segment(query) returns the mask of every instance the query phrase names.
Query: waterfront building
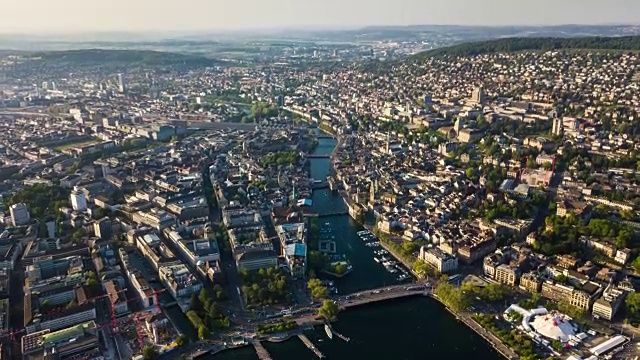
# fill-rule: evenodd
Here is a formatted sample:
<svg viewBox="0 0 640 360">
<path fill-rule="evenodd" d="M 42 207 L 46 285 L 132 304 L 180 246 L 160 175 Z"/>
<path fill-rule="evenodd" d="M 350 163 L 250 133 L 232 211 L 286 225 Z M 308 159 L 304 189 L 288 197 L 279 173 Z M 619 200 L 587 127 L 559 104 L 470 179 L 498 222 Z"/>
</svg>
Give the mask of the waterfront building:
<svg viewBox="0 0 640 360">
<path fill-rule="evenodd" d="M 440 273 L 448 273 L 455 272 L 458 267 L 458 258 L 451 255 L 437 248 L 428 248 L 422 245 L 419 255 L 420 259 L 424 261 L 428 264 L 432 266 Z"/>
<path fill-rule="evenodd" d="M 26 204 L 22 203 L 18 203 L 11 206 L 10 209 L 11 218 L 13 226 L 17 226 L 26 225 L 30 222 L 30 215 Z"/>
</svg>

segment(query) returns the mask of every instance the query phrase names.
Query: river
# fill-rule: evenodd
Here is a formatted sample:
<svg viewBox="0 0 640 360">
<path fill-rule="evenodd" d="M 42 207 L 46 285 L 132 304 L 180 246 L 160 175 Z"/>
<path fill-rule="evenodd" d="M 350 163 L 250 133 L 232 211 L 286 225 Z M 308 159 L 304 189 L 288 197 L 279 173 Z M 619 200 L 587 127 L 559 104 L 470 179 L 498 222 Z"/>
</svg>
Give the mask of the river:
<svg viewBox="0 0 640 360">
<path fill-rule="evenodd" d="M 306 334 L 329 359 L 392 359 L 401 360 L 435 358 L 465 359 L 470 358 L 493 360 L 503 359 L 483 339 L 456 319 L 432 298 L 414 298 L 388 301 L 364 306 L 341 313 L 338 321 L 334 325 L 335 330 L 352 340 L 348 343 L 335 337 L 330 341 L 321 327 Z M 321 223 L 329 223 L 334 231 L 338 253 L 345 253 L 353 266 L 353 272 L 335 282 L 341 294 L 353 293 L 364 289 L 380 287 L 398 283 L 397 274 L 391 274 L 373 260 L 373 249 L 365 246 L 355 233 L 363 228 L 346 215 L 321 218 Z M 298 360 L 315 359 L 315 355 L 296 337 L 281 343 L 263 343 L 274 360 Z M 341 198 L 326 189 L 313 192 L 313 209 L 321 214 L 346 207 Z M 227 351 L 210 358 L 217 360 L 246 359 L 259 359 L 251 346 Z M 330 163 L 328 158 L 310 158 L 311 178 L 324 179 L 329 173 Z M 330 154 L 338 143 L 335 139 L 320 139 L 313 154 Z"/>
</svg>

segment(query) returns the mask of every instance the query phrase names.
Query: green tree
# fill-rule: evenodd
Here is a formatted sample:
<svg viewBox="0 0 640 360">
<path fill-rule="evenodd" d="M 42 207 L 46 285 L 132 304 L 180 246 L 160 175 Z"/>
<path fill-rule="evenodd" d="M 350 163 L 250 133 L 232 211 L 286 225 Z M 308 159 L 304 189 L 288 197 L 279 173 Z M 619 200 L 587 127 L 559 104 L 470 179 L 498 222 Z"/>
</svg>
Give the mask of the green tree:
<svg viewBox="0 0 640 360">
<path fill-rule="evenodd" d="M 319 300 L 328 297 L 329 293 L 328 289 L 325 287 L 319 279 L 314 278 L 309 280 L 307 286 L 310 291 L 313 298 Z"/>
<path fill-rule="evenodd" d="M 318 315 L 323 318 L 329 320 L 334 319 L 338 314 L 340 310 L 339 307 L 336 302 L 329 300 L 324 300 L 323 304 L 322 305 L 318 310 Z"/>
<path fill-rule="evenodd" d="M 208 338 L 210 334 L 210 332 L 208 328 L 204 325 L 200 325 L 198 328 L 198 336 L 200 340 L 203 340 Z"/>
<path fill-rule="evenodd" d="M 179 347 L 186 345 L 189 341 L 189 340 L 184 334 L 180 334 L 176 339 L 176 345 Z"/>
<path fill-rule="evenodd" d="M 203 311 L 203 306 L 198 296 L 194 291 L 191 295 L 190 302 L 190 309 L 196 311 L 194 312 L 199 312 Z"/>
<path fill-rule="evenodd" d="M 205 305 L 206 303 L 211 301 L 212 297 L 210 291 L 206 288 L 203 287 L 200 291 L 199 294 L 198 298 L 201 304 Z"/>
<path fill-rule="evenodd" d="M 152 360 L 156 358 L 158 354 L 157 351 L 153 345 L 147 345 L 149 346 L 145 346 L 142 350 L 142 355 L 145 360 Z"/>
<path fill-rule="evenodd" d="M 640 314 L 640 293 L 636 292 L 633 292 L 628 295 L 625 300 L 625 305 L 627 310 L 627 314 L 632 318 L 637 318 Z"/>
</svg>

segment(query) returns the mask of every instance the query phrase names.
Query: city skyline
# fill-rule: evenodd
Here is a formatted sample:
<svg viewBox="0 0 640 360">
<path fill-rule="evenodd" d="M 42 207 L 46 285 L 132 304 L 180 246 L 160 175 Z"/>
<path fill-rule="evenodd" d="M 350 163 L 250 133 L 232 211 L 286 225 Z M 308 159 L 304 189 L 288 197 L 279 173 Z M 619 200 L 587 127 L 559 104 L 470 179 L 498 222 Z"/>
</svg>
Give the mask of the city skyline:
<svg viewBox="0 0 640 360">
<path fill-rule="evenodd" d="M 121 31 L 126 32 L 194 32 L 297 28 L 302 29 L 315 29 L 354 28 L 367 26 L 418 25 L 462 25 L 485 26 L 589 24 L 640 24 L 640 2 L 629 0 L 613 0 L 605 2 L 594 0 L 568 0 L 560 2 L 549 0 L 540 0 L 535 3 L 514 5 L 510 0 L 488 0 L 481 3 L 458 0 L 441 1 L 401 0 L 392 4 L 379 0 L 327 0 L 320 2 L 304 0 L 267 0 L 256 3 L 250 0 L 228 1 L 218 1 L 192 0 L 187 3 L 161 2 L 146 0 L 114 0 L 109 2 L 95 3 L 78 0 L 63 0 L 56 2 L 37 0 L 27 2 L 11 1 L 4 6 L 5 14 L 17 14 L 3 19 L 0 23 L 0 33 L 19 34 L 106 32 Z"/>
</svg>

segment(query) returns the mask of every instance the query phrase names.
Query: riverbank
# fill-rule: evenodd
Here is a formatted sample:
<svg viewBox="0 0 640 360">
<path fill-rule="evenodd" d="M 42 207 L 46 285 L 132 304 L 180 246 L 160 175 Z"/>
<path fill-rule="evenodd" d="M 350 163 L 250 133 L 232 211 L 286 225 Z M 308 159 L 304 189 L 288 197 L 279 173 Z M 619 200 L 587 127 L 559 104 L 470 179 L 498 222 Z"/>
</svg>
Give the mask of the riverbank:
<svg viewBox="0 0 640 360">
<path fill-rule="evenodd" d="M 487 342 L 499 353 L 504 357 L 511 360 L 514 359 L 518 359 L 519 357 L 513 350 L 506 345 L 490 331 L 486 329 L 472 318 L 470 313 L 457 312 L 446 305 L 435 295 L 431 293 L 430 297 L 438 302 L 451 314 L 481 337 Z"/>
</svg>

